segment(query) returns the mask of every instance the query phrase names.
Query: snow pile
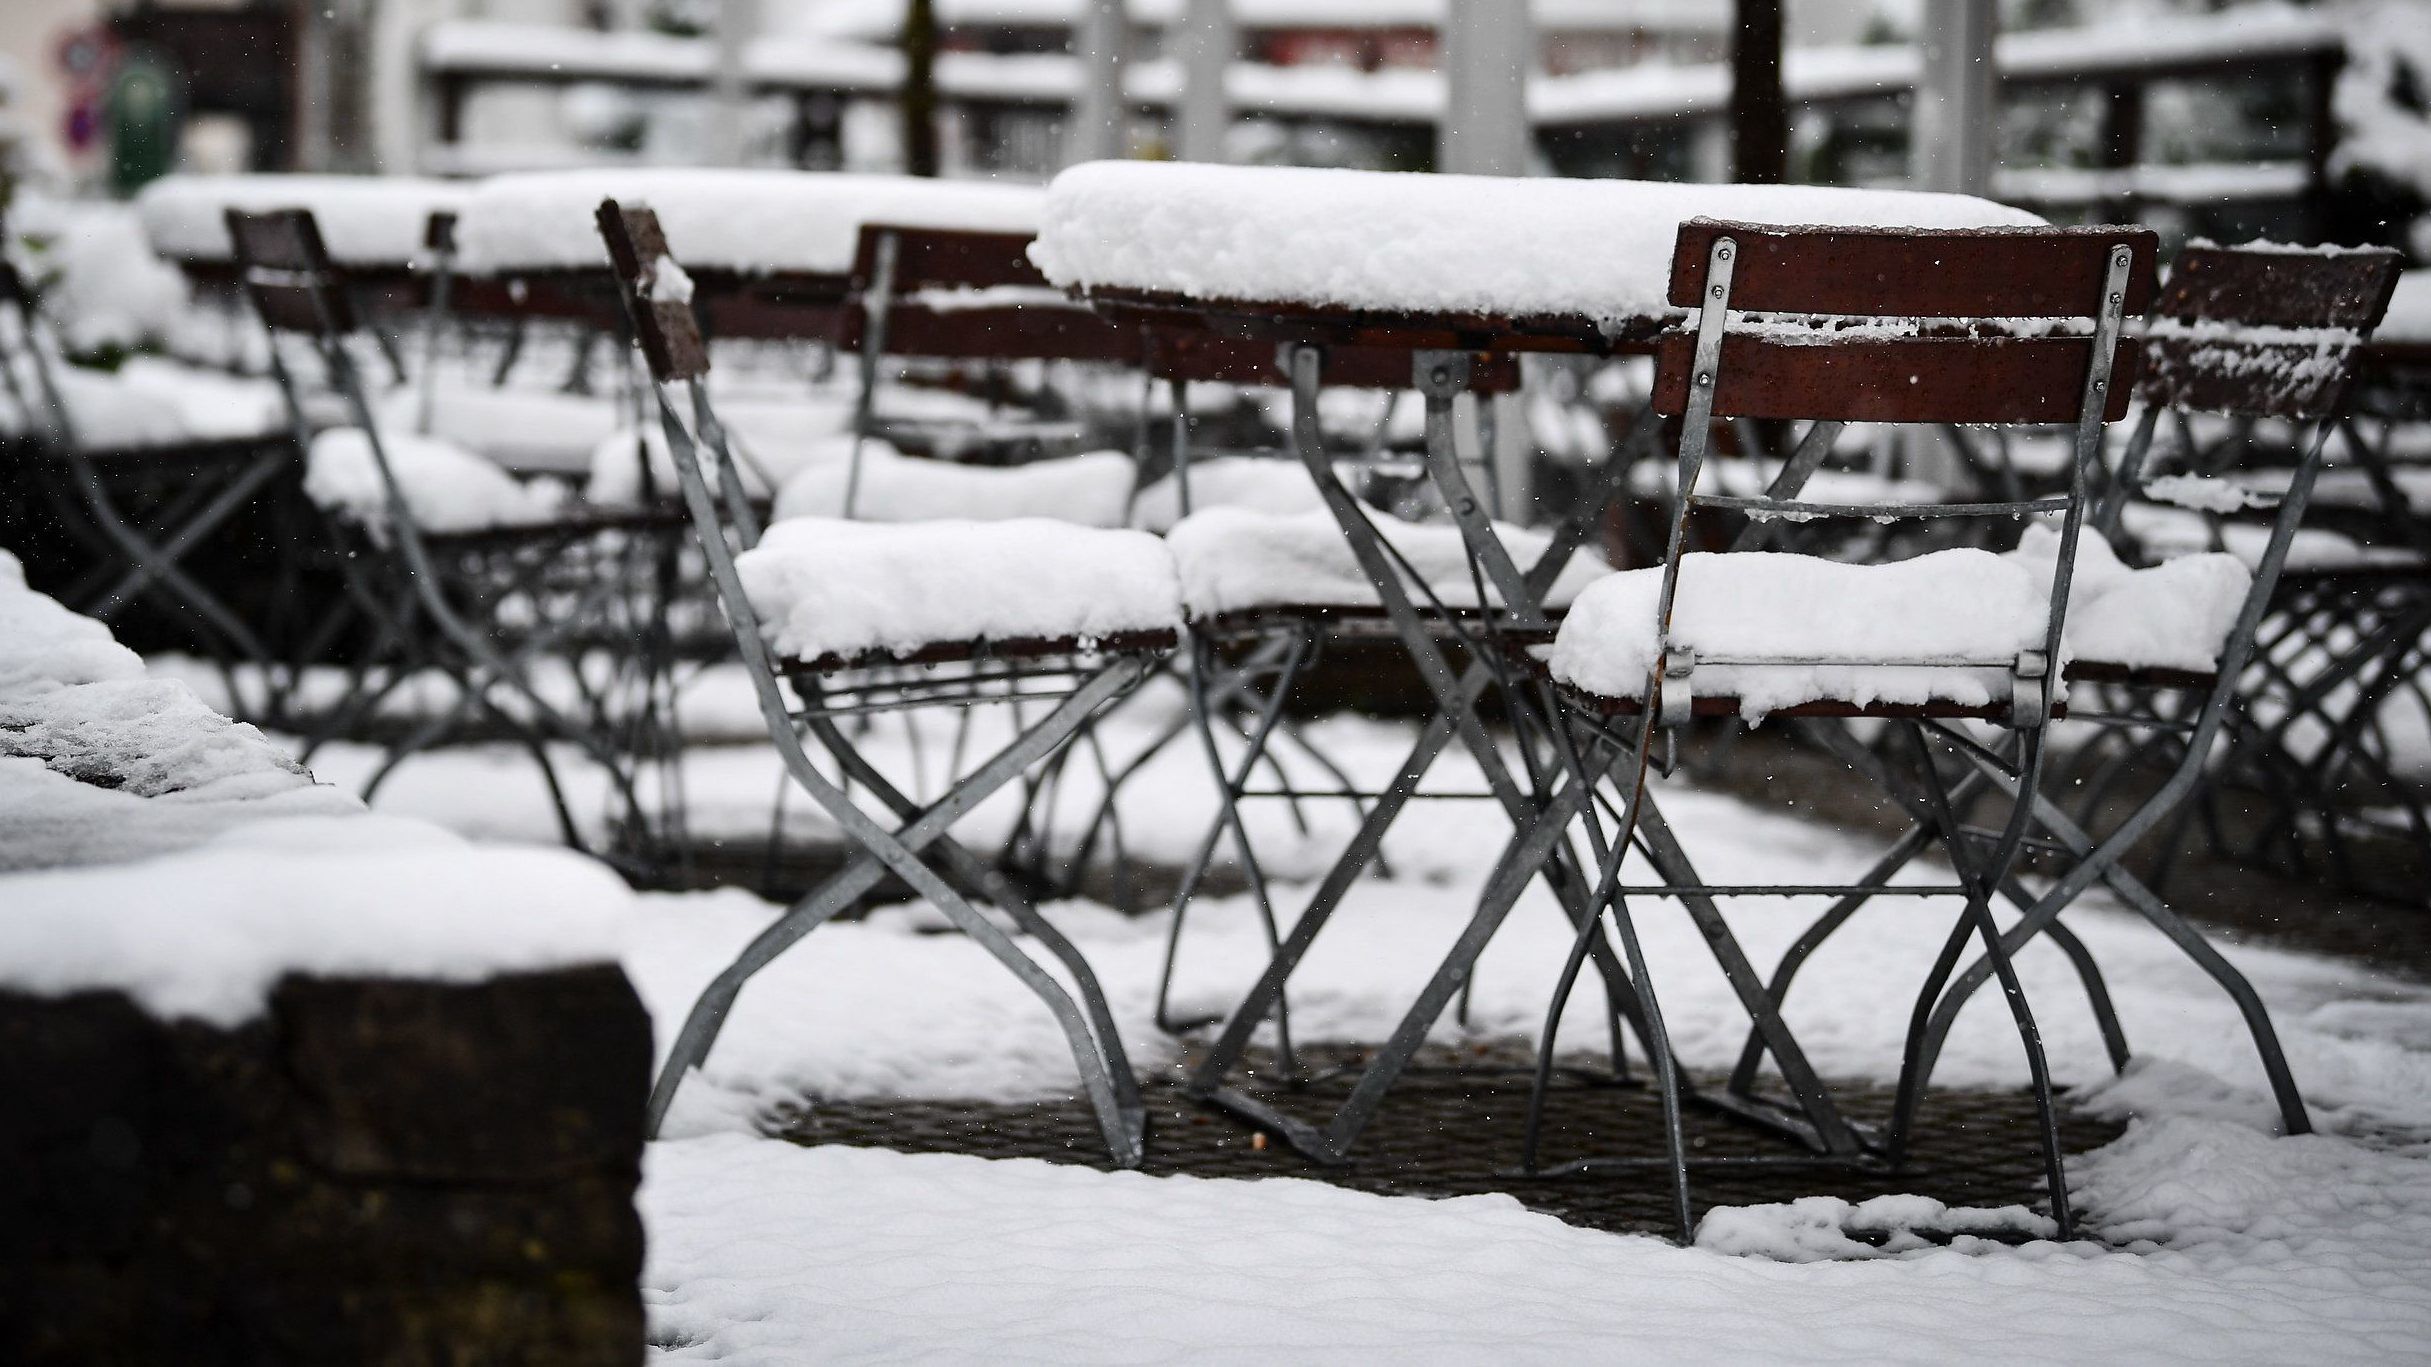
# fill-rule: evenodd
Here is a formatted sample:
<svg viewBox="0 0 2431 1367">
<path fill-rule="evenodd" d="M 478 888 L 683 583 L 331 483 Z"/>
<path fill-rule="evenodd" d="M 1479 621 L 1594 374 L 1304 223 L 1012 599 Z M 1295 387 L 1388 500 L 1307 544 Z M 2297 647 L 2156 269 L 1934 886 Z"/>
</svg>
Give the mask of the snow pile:
<svg viewBox="0 0 2431 1367">
<path fill-rule="evenodd" d="M 1192 461 L 1188 473 L 1191 512 L 1223 506 L 1276 515 L 1323 511 L 1323 499 L 1305 466 L 1295 459 L 1273 459 L 1243 456 L 1230 456 Z M 1141 491 L 1133 507 L 1132 525 L 1156 532 L 1169 532 L 1183 517 L 1180 476 L 1168 475 Z"/>
<path fill-rule="evenodd" d="M 869 223 L 992 231 L 1031 231 L 1036 225 L 1041 192 L 1030 186 L 908 177 L 749 170 L 650 169 L 547 172 L 493 177 L 472 190 L 459 223 L 460 263 L 475 274 L 604 268 L 607 258 L 596 227 L 595 212 L 605 198 L 657 211 L 673 257 L 689 269 L 841 275 L 851 270 L 861 227 Z"/>
<path fill-rule="evenodd" d="M 314 785 L 310 775 L 260 734 L 209 709 L 182 681 L 148 676 L 141 660 L 114 640 L 108 628 L 26 588 L 18 562 L 0 551 L 0 869 L 42 866 L 173 847 L 261 813 L 361 811 L 355 800 Z"/>
<path fill-rule="evenodd" d="M 2268 492 L 2227 480 L 2178 472 L 2145 481 L 2141 493 L 2155 501 L 2197 511 L 2226 515 L 2275 504 L 2278 500 Z"/>
<path fill-rule="evenodd" d="M 59 200 L 24 192 L 9 207 L 9 240 L 1 245 L 41 296 L 43 312 L 71 354 L 119 353 L 163 346 L 180 325 L 189 301 L 184 277 L 153 254 L 135 214 L 122 204 Z"/>
<path fill-rule="evenodd" d="M 1720 1254 L 1762 1257 L 1783 1263 L 1894 1257 L 1928 1248 L 1953 1236 L 2053 1238 L 2057 1228 L 2051 1218 L 2017 1207 L 1991 1209 L 1948 1206 L 1931 1198 L 1913 1195 L 1889 1195 L 1854 1204 L 1837 1197 L 1809 1197 L 1777 1205 L 1713 1208 L 1699 1223 L 1694 1235 L 1697 1248 Z"/>
<path fill-rule="evenodd" d="M 781 655 L 800 659 L 882 652 L 905 654 L 931 644 L 1074 638 L 1086 642 L 1123 633 L 1180 629 L 1182 614 L 1173 560 L 1159 539 L 1138 531 L 1090 529 L 1035 517 L 993 522 L 947 520 L 884 525 L 803 516 L 771 525 L 759 545 L 738 558 L 741 580 L 771 644 Z"/>
<path fill-rule="evenodd" d="M 133 863 L 0 875 L 0 987 L 44 996 L 117 988 L 162 1018 L 192 1018 L 225 1029 L 258 1016 L 273 984 L 289 973 L 475 982 L 504 973 L 615 961 L 631 893 L 603 866 L 564 851 L 479 847 L 425 823 L 364 815 L 269 819 L 238 827 L 191 849 Z"/>
<path fill-rule="evenodd" d="M 606 396 L 569 394 L 551 390 L 499 387 L 454 376 L 441 376 L 431 396 L 429 436 L 472 450 L 511 470 L 581 477 L 589 468 L 594 449 L 617 430 L 621 416 L 618 403 Z M 376 413 L 382 433 L 418 431 L 427 376 L 413 388 L 393 391 L 376 400 Z"/>
<path fill-rule="evenodd" d="M 1166 536 L 1181 573 L 1185 603 L 1196 618 L 1273 606 L 1376 607 L 1380 602 L 1376 589 L 1361 568 L 1344 533 L 1328 511 L 1276 514 L 1235 507 L 1214 507 L 1182 519 Z M 1478 607 L 1478 582 L 1458 527 L 1448 523 L 1413 523 L 1374 511 L 1369 517 L 1385 539 L 1448 607 Z M 1581 550 L 1572 556 L 1544 600 L 1547 606 L 1564 606 L 1591 583 L 1611 572 L 1591 551 Z M 1496 533 L 1524 574 L 1552 540 L 1547 532 L 1496 523 Z M 1489 580 L 1486 585 L 1488 600 L 1499 604 L 1502 597 Z M 1414 592 L 1413 599 L 1424 609 L 1426 598 Z"/>
<path fill-rule="evenodd" d="M 1144 289 L 1195 298 L 1390 310 L 1582 315 L 1602 320 L 1664 316 L 1673 244 L 1682 221 L 1700 216 L 1762 223 L 1937 227 L 2034 226 L 2043 221 L 2023 211 L 1965 196 L 1793 186 L 1715 186 L 1606 180 L 1512 179 L 1332 170 L 1103 161 L 1069 169 L 1052 182 L 1032 257 L 1052 282 L 1066 287 Z"/>
<path fill-rule="evenodd" d="M 2123 509 L 2122 528 L 2148 559 L 2161 560 L 2222 550 L 2250 568 L 2259 566 L 2272 533 L 2271 526 L 2250 522 L 2223 522 L 2190 509 L 2132 502 Z M 2421 562 L 2418 553 L 2402 547 L 2368 546 L 2343 533 L 2323 528 L 2300 527 L 2293 536 L 2285 566 L 2292 571 L 2325 571 L 2412 565 Z"/>
<path fill-rule="evenodd" d="M 2382 322 L 2375 333 L 2375 340 L 2419 345 L 2431 343 L 2431 269 L 2407 271 L 2401 274 L 2394 295 Z"/>
<path fill-rule="evenodd" d="M 1090 527 L 1112 528 L 1124 525 L 1136 474 L 1135 462 L 1123 452 L 1104 451 L 1010 467 L 980 467 L 900 455 L 873 441 L 860 458 L 857 487 L 850 461 L 813 466 L 788 479 L 775 499 L 774 517 L 844 517 L 847 486 L 854 486 L 851 517 L 874 522 L 906 522 L 937 519 L 996 521 L 1014 518 L 1048 518 Z"/>
<path fill-rule="evenodd" d="M 1301 1180 L 1241 1181 L 1099 1172 L 1074 1166 L 791 1144 L 730 1135 L 651 1146 L 641 1202 L 652 1239 L 644 1282 L 654 1337 L 676 1361 L 959 1357 L 977 1342 L 1006 1359 L 1081 1360 L 1104 1355 L 1118 1325 L 1121 1355 L 1143 1359 L 1384 1357 L 1409 1362 L 1709 1362 L 1722 1342 L 1740 1359 L 1944 1363 L 1998 1345 L 2001 1358 L 2024 1361 L 2404 1361 L 2418 1355 L 2431 1315 L 2418 1267 L 2431 1247 L 2429 1165 L 2333 1141 L 2270 1140 L 2212 1121 L 2156 1124 L 2079 1163 L 2087 1187 L 2106 1194 L 2178 1164 L 2180 1183 L 2151 1202 L 2177 1241 L 2147 1255 L 2036 1241 L 2016 1250 L 1970 1238 L 1872 1261 L 1799 1266 L 1575 1228 L 1497 1194 L 1436 1201 L 1381 1197 Z M 2238 1232 L 2188 1235 L 2212 1195 L 2260 1220 Z M 1931 1204 L 1893 1197 L 1855 1208 L 1895 1229 Z"/>
<path fill-rule="evenodd" d="M 393 176 L 248 174 L 221 176 L 172 176 L 145 187 L 134 203 L 154 251 L 175 261 L 226 262 L 234 255 L 224 219 L 227 209 L 258 213 L 290 209 L 310 209 L 332 260 L 343 266 L 402 266 L 422 255 L 430 214 L 460 207 L 468 192 L 461 183 Z"/>
<path fill-rule="evenodd" d="M 569 499 L 565 484 L 550 479 L 519 481 L 495 464 L 449 442 L 392 431 L 381 433 L 381 449 L 416 525 L 423 532 L 449 534 L 540 523 L 560 515 Z M 304 489 L 316 504 L 381 534 L 386 526 L 389 496 L 368 436 L 361 428 L 331 428 L 313 438 Z"/>
</svg>

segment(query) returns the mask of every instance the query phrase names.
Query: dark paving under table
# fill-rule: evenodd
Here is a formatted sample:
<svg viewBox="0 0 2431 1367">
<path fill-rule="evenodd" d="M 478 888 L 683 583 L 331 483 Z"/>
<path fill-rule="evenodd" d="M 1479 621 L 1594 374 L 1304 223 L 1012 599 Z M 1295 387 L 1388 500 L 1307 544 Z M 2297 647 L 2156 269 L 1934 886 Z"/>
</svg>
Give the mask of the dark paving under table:
<svg viewBox="0 0 2431 1367">
<path fill-rule="evenodd" d="M 1150 1120 L 1145 1172 L 1216 1177 L 1301 1177 L 1382 1194 L 1440 1197 L 1505 1191 L 1529 1207 L 1579 1225 L 1620 1232 L 1672 1233 L 1669 1179 L 1660 1164 L 1533 1179 L 1516 1173 L 1530 1083 L 1527 1047 L 1515 1040 L 1431 1049 L 1389 1095 L 1345 1166 L 1316 1164 L 1270 1136 L 1261 1148 L 1254 1126 L 1195 1102 L 1180 1089 L 1180 1069 L 1145 1081 Z M 1855 1201 L 1891 1193 L 1920 1193 L 1956 1206 L 2045 1205 L 2042 1164 L 2032 1095 L 2016 1092 L 1938 1090 L 1928 1096 L 1910 1163 L 1902 1173 L 1811 1163 L 1692 1168 L 1693 1210 L 1831 1195 Z M 1086 1101 L 1076 1098 L 1022 1105 L 953 1100 L 820 1102 L 788 1119 L 781 1133 L 792 1140 L 1108 1166 Z M 1660 1106 L 1651 1088 L 1590 1081 L 1583 1068 L 1565 1071 L 1548 1103 L 1543 1157 L 1548 1164 L 1591 1155 L 1657 1160 L 1665 1153 Z M 1788 1141 L 1692 1105 L 1685 1124 L 1694 1158 L 1787 1158 L 1800 1153 Z M 1294 1114 L 1313 1119 L 1328 1115 L 1349 1092 L 1352 1074 L 1341 1071 L 1267 1096 Z M 2116 1138 L 2120 1126 L 2063 1109 L 2062 1132 L 2067 1151 L 2078 1154 Z M 1892 1098 L 1887 1088 L 1849 1083 L 1837 1089 L 1853 1121 L 1871 1124 L 1887 1119 Z M 1349 1061 L 1355 1050 L 1304 1050 L 1304 1069 Z"/>
</svg>

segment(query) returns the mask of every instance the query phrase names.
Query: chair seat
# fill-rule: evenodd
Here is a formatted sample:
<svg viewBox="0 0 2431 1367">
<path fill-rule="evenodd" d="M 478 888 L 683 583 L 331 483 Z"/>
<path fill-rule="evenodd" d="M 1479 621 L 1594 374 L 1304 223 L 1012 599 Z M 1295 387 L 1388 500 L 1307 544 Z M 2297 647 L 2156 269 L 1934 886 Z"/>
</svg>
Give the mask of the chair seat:
<svg viewBox="0 0 2431 1367">
<path fill-rule="evenodd" d="M 901 455 L 874 443 L 864 451 L 850 515 L 859 520 L 896 523 L 946 518 L 980 521 L 1032 518 L 1052 519 L 1087 527 L 1110 528 L 1123 526 L 1136 477 L 1136 465 L 1126 453 L 1104 451 L 1007 467 L 983 467 Z M 775 518 L 844 517 L 846 491 L 853 478 L 849 460 L 807 468 L 786 481 L 776 496 Z"/>
<path fill-rule="evenodd" d="M 824 666 L 998 655 L 1049 655 L 1103 648 L 1155 648 L 1176 638 L 1184 620 L 1173 559 L 1161 541 L 1143 532 L 1086 528 L 1040 517 L 987 522 L 956 520 L 887 524 L 804 517 L 777 522 L 736 565 L 770 646 L 784 659 Z"/>
<path fill-rule="evenodd" d="M 1191 461 L 1188 480 L 1192 512 L 1222 507 L 1243 508 L 1266 514 L 1322 513 L 1325 505 L 1315 481 L 1296 459 L 1247 456 L 1222 456 Z M 1132 525 L 1151 531 L 1168 532 L 1183 519 L 1180 480 L 1170 474 L 1141 490 L 1132 509 Z"/>
<path fill-rule="evenodd" d="M 1330 512 L 1270 513 L 1220 506 L 1183 518 L 1166 537 L 1180 572 L 1184 601 L 1193 620 L 1211 621 L 1268 609 L 1380 609 L 1379 597 Z M 1477 588 L 1459 529 L 1451 524 L 1416 524 L 1373 512 L 1376 527 L 1448 608 L 1479 608 Z M 1576 552 L 1545 598 L 1547 607 L 1567 606 L 1587 585 L 1610 574 L 1609 567 L 1587 550 Z M 1497 524 L 1498 535 L 1524 573 L 1551 543 L 1549 533 Z M 1499 605 L 1501 596 L 1488 584 L 1488 600 Z"/>
<path fill-rule="evenodd" d="M 2048 594 L 2058 536 L 2039 526 L 2010 554 L 1956 548 L 1890 564 L 1851 565 L 1803 555 L 1695 553 L 1683 558 L 1671 643 L 1695 661 L 1687 678 L 1667 678 L 1666 689 L 1687 688 L 1702 715 L 1722 710 L 1753 718 L 1795 709 L 1845 715 L 1995 715 L 2005 712 L 2019 654 L 2041 649 L 2047 634 Z M 2251 579 L 2230 555 L 2191 556 L 2147 570 L 2130 570 L 2090 533 L 2081 539 L 2063 646 L 2064 673 L 2084 678 L 2095 665 L 2117 677 L 2160 671 L 2180 678 L 2212 672 Z M 1579 595 L 1544 663 L 1554 680 L 1585 696 L 1623 702 L 1642 698 L 1655 655 L 1660 570 L 1650 568 L 1611 575 Z"/>
<path fill-rule="evenodd" d="M 520 480 L 492 462 L 448 441 L 390 430 L 381 433 L 381 448 L 417 528 L 436 535 L 466 534 L 547 524 L 569 515 L 571 487 L 555 479 Z M 316 504 L 342 518 L 377 530 L 385 526 L 389 497 L 364 430 L 346 426 L 317 434 L 308 453 L 305 491 Z"/>
</svg>

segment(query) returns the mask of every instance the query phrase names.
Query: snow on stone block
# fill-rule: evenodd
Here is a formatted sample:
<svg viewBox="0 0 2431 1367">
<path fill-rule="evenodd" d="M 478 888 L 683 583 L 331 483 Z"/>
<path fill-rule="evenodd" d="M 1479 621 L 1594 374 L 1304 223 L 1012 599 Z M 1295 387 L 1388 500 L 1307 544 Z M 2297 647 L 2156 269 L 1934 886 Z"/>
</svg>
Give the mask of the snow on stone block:
<svg viewBox="0 0 2431 1367">
<path fill-rule="evenodd" d="M 564 171 L 501 176 L 483 182 L 468 198 L 458 228 L 462 267 L 475 274 L 604 269 L 607 261 L 594 216 L 604 198 L 657 212 L 675 259 L 691 270 L 839 275 L 850 271 L 863 224 L 1026 232 L 1035 230 L 1042 193 L 1033 186 L 892 176 L 748 170 L 653 169 Z"/>
<path fill-rule="evenodd" d="M 63 686 L 142 677 L 144 665 L 136 654 L 116 642 L 108 626 L 70 611 L 51 597 L 26 590 L 18 561 L 0 550 L 0 699 L 40 686 Z"/>
<path fill-rule="evenodd" d="M 2041 647 L 2046 629 L 2046 592 L 2022 566 L 1987 551 L 1961 547 L 1890 564 L 1856 565 L 1785 553 L 1691 553 L 1682 562 L 1672 625 L 1672 645 L 1695 652 L 1699 661 L 1689 686 L 1697 696 L 1736 696 L 1750 717 L 1806 702 L 1830 699 L 1858 703 L 1987 705 L 2005 696 L 2008 666 L 2020 652 Z M 1548 664 L 1556 680 L 1608 697 L 1640 697 L 1656 658 L 1660 567 L 1613 574 L 1582 593 L 1562 626 Z"/>
<path fill-rule="evenodd" d="M 1324 503 L 1316 485 L 1299 460 L 1228 456 L 1191 462 L 1188 479 L 1191 511 L 1228 507 L 1268 514 L 1296 514 L 1323 511 Z M 1132 524 L 1150 531 L 1168 532 L 1183 519 L 1180 477 L 1170 474 L 1141 491 L 1133 507 Z"/>
<path fill-rule="evenodd" d="M 978 522 L 955 520 L 883 525 L 818 518 L 797 518 L 771 525 L 760 544 L 737 559 L 743 584 L 773 649 L 791 659 L 909 653 L 928 645 L 1016 640 L 1099 640 L 1128 633 L 1179 630 L 1183 620 L 1174 562 L 1159 539 L 1137 531 L 1089 529 L 1043 519 Z"/>
<path fill-rule="evenodd" d="M 1665 299 L 1674 240 L 1681 222 L 1700 216 L 1765 223 L 1944 228 L 2041 225 L 2042 220 L 2024 211 L 1965 196 L 1794 186 L 1715 186 L 1609 180 L 1513 179 L 1315 169 L 1100 162 L 1067 170 L 1051 183 L 1033 258 L 1052 282 L 1068 287 L 1155 291 L 1194 298 L 1352 308 L 1625 319 L 1669 314 Z"/>
<path fill-rule="evenodd" d="M 940 519 L 998 521 L 1016 518 L 1053 519 L 1088 527 L 1123 527 L 1136 477 L 1136 464 L 1124 452 L 1104 451 L 1010 467 L 982 467 L 904 456 L 873 448 L 864 450 L 856 486 L 850 460 L 810 467 L 786 481 L 774 504 L 774 518 L 846 516 L 846 492 L 853 487 L 851 517 L 874 522 L 909 522 Z"/>
<path fill-rule="evenodd" d="M 252 213 L 301 208 L 312 212 L 331 258 L 340 265 L 400 267 L 422 254 L 430 214 L 460 207 L 469 192 L 463 183 L 395 176 L 230 175 L 226 176 L 173 176 L 150 185 L 137 196 L 136 207 L 154 251 L 171 259 L 223 263 L 234 256 L 223 216 L 231 208 Z"/>
<path fill-rule="evenodd" d="M 392 431 L 381 433 L 381 447 L 416 525 L 425 532 L 452 534 L 545 522 L 558 515 L 567 503 L 567 487 L 553 480 L 518 481 L 499 466 L 449 442 Z M 389 496 L 368 437 L 360 427 L 325 430 L 312 441 L 304 489 L 315 504 L 378 532 L 385 526 Z"/>
<path fill-rule="evenodd" d="M 500 974 L 615 961 L 631 899 L 630 891 L 601 865 L 556 849 L 479 847 L 425 823 L 361 815 L 264 821 L 241 826 L 188 851 L 133 863 L 0 875 L 0 986 L 41 997 L 108 989 L 124 991 L 156 1016 L 234 1026 L 259 1015 L 271 986 L 288 974 L 477 982 Z"/>
<path fill-rule="evenodd" d="M 1228 613 L 1278 606 L 1369 608 L 1381 606 L 1377 591 L 1360 566 L 1343 531 L 1329 512 L 1275 514 L 1218 506 L 1179 521 L 1166 538 L 1180 569 L 1185 603 L 1193 618 L 1208 619 Z M 1446 523 L 1411 523 L 1377 512 L 1369 514 L 1380 532 L 1448 607 L 1478 607 L 1477 583 L 1459 527 Z M 1545 599 L 1548 606 L 1563 606 L 1611 569 L 1591 553 L 1583 550 L 1573 555 Z M 1524 574 L 1551 542 L 1548 533 L 1497 523 L 1496 532 Z M 1498 604 L 1501 594 L 1489 583 L 1487 597 Z M 1413 600 L 1426 607 L 1424 596 L 1413 593 Z"/>
</svg>

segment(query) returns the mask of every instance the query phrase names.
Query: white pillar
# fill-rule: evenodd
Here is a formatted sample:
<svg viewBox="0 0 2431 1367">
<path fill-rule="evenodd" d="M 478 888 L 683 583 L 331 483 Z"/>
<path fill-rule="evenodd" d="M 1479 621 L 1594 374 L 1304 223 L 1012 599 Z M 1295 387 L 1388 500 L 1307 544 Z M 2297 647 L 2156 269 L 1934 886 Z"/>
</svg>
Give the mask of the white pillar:
<svg viewBox="0 0 2431 1367">
<path fill-rule="evenodd" d="M 1536 63 L 1535 39 L 1527 6 L 1515 0 L 1449 4 L 1441 36 L 1448 100 L 1438 139 L 1438 166 L 1446 172 L 1498 175 L 1527 175 L 1533 161 L 1533 145 L 1525 102 L 1528 77 Z"/>
<path fill-rule="evenodd" d="M 1441 33 L 1448 99 L 1438 137 L 1438 166 L 1448 173 L 1514 176 L 1528 175 L 1534 163 L 1534 144 L 1526 107 L 1527 84 L 1538 57 L 1528 6 L 1519 0 L 1452 0 Z M 1485 455 L 1494 463 L 1502 497 L 1497 516 L 1531 518 L 1533 450 L 1521 395 L 1497 396 L 1492 405 L 1494 416 L 1492 450 Z"/>
<path fill-rule="evenodd" d="M 1237 52 L 1237 30 L 1231 10 L 1231 0 L 1188 0 L 1173 46 L 1182 74 L 1182 88 L 1175 118 L 1175 143 L 1177 159 L 1194 162 L 1224 162 L 1232 111 L 1224 81 Z"/>
<path fill-rule="evenodd" d="M 759 0 L 720 0 L 714 34 L 715 56 L 711 87 L 711 108 L 706 152 L 711 165 L 740 166 L 746 158 L 748 109 L 751 94 L 745 62 L 749 44 L 758 34 Z"/>
<path fill-rule="evenodd" d="M 1129 23 L 1124 0 L 1086 0 L 1073 30 L 1073 52 L 1080 66 L 1079 84 L 1072 105 L 1066 145 L 1066 163 L 1120 158 L 1127 153 L 1128 110 L 1123 80 L 1129 53 Z"/>
<path fill-rule="evenodd" d="M 1996 0 L 1926 0 L 1920 43 L 1920 73 L 1911 117 L 1911 172 L 1917 189 L 1985 195 L 1991 188 L 1998 79 L 1994 61 L 1994 40 L 1998 25 Z"/>
</svg>

